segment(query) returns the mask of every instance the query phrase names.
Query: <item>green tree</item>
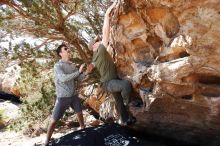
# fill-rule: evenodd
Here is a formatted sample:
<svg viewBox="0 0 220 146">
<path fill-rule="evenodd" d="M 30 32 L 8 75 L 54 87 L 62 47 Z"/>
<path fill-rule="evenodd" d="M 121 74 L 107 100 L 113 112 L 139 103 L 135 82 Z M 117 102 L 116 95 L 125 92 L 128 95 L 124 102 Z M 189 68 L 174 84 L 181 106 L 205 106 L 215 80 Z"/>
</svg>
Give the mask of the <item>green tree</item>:
<svg viewBox="0 0 220 146">
<path fill-rule="evenodd" d="M 83 34 L 85 34 L 93 36 L 101 33 L 102 24 L 103 16 L 109 2 L 109 0 L 104 1 L 98 0 L 32 0 L 34 1 L 26 0 L 1 0 L 0 15 L 0 23 L 1 31 L 5 31 L 3 36 L 12 35 L 27 35 L 34 36 L 40 39 L 45 40 L 40 44 L 34 48 L 37 49 L 44 45 L 58 40 L 62 41 L 67 42 L 73 46 L 82 60 L 87 61 L 91 57 L 91 53 L 88 49 L 87 44 L 88 37 L 87 39 Z"/>
<path fill-rule="evenodd" d="M 104 13 L 107 7 L 110 3 L 110 0 L 31 0 L 0 0 L 0 36 L 1 34 L 0 42 L 7 42 L 8 38 L 13 39 L 22 36 L 30 36 L 39 40 L 40 40 L 41 44 L 34 44 L 24 41 L 18 44 L 9 43 L 9 49 L 4 46 L 0 46 L 1 52 L 1 56 L 9 56 L 8 60 L 17 60 L 22 68 L 22 75 L 18 82 L 20 90 L 24 99 L 24 105 L 22 111 L 22 119 L 18 120 L 21 128 L 24 124 L 35 124 L 44 119 L 49 115 L 53 105 L 55 95 L 54 94 L 54 85 L 52 79 L 52 74 L 51 70 L 56 60 L 56 53 L 52 49 L 62 42 L 64 42 L 68 44 L 72 50 L 74 57 L 73 62 L 88 62 L 91 58 L 91 52 L 89 51 L 87 46 L 89 38 L 87 36 L 93 37 L 96 35 L 101 34 Z M 48 63 L 41 64 L 37 63 L 37 59 L 49 59 Z"/>
</svg>

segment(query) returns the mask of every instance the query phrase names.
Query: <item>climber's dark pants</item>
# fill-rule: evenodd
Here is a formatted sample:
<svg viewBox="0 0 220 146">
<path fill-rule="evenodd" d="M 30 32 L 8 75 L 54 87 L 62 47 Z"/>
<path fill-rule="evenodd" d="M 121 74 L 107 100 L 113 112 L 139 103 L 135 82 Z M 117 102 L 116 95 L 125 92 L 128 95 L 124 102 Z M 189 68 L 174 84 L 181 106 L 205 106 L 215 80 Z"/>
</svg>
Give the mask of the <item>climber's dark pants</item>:
<svg viewBox="0 0 220 146">
<path fill-rule="evenodd" d="M 111 93 L 113 96 L 115 100 L 116 104 L 116 109 L 122 122 L 123 123 L 127 121 L 129 117 L 128 111 L 127 111 L 125 106 L 126 105 L 129 103 L 131 90 L 131 85 L 129 81 L 125 80 L 114 79 L 103 83 L 102 87 L 107 91 Z M 124 104 L 125 102 L 125 105 Z"/>
</svg>

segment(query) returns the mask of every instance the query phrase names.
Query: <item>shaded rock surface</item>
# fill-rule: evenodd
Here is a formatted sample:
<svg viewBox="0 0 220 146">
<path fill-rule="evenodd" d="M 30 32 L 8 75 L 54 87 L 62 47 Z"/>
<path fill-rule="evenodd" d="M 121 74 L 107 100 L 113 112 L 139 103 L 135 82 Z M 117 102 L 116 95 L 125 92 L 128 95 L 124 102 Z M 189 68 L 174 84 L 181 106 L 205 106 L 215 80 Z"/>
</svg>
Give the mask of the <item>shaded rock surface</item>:
<svg viewBox="0 0 220 146">
<path fill-rule="evenodd" d="M 102 146 L 106 145 L 123 146 L 123 145 L 128 146 L 137 146 L 141 145 L 137 142 L 137 139 L 128 134 L 124 129 L 120 128 L 120 126 L 116 125 L 103 125 L 96 127 L 88 128 L 75 132 L 71 133 L 60 138 L 54 141 L 52 145 L 56 146 L 67 145 L 74 145 L 89 146 L 87 145 L 94 146 Z"/>
<path fill-rule="evenodd" d="M 153 138 L 148 135 L 141 136 L 141 133 L 135 133 L 130 129 L 128 129 L 117 124 L 105 124 L 100 126 L 92 127 L 73 132 L 56 139 L 52 141 L 52 146 L 76 145 L 85 146 L 137 146 L 174 146 L 176 145 L 181 146 L 185 145 L 177 141 L 172 141 L 168 139 L 161 139 L 160 137 L 154 138 Z"/>
<path fill-rule="evenodd" d="M 8 100 L 15 103 L 22 103 L 20 99 L 21 98 L 15 95 L 11 94 L 10 94 L 0 91 L 0 100 L 4 101 L 5 99 L 5 101 Z"/>
<path fill-rule="evenodd" d="M 111 37 L 110 45 L 113 46 L 111 52 L 116 63 L 118 71 L 120 77 L 131 81 L 135 92 L 143 102 L 143 107 L 137 108 L 130 106 L 130 110 L 137 119 L 137 123 L 134 127 L 134 129 L 165 136 L 192 143 L 198 143 L 202 145 L 216 145 L 220 144 L 220 56 L 220 0 L 196 0 L 192 1 L 186 0 L 185 1 L 179 0 L 119 0 L 111 16 Z"/>
</svg>

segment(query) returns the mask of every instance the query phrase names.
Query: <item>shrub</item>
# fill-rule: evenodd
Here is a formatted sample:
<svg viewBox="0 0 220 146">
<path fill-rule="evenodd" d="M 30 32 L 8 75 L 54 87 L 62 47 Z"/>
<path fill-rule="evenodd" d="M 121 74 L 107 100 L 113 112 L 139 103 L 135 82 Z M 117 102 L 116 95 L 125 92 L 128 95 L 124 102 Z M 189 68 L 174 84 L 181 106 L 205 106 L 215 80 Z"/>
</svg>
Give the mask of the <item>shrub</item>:
<svg viewBox="0 0 220 146">
<path fill-rule="evenodd" d="M 51 111 L 53 107 L 55 99 L 55 87 L 53 79 L 52 69 L 41 70 L 43 69 L 39 67 L 36 67 L 36 63 L 34 67 L 33 67 L 32 63 L 30 64 L 23 64 L 21 73 L 21 77 L 18 82 L 18 86 L 21 93 L 21 98 L 23 102 L 23 104 L 21 108 L 21 118 L 17 119 L 9 128 L 11 129 L 18 130 L 24 130 L 30 126 L 30 125 L 41 124 L 51 113 Z"/>
</svg>

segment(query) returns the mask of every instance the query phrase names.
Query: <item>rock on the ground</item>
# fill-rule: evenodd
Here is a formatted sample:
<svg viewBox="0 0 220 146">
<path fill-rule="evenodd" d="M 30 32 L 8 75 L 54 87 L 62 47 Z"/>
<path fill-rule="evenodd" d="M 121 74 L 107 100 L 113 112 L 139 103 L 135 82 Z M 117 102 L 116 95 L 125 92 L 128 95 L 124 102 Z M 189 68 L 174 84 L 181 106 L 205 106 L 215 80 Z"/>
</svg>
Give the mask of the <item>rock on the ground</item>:
<svg viewBox="0 0 220 146">
<path fill-rule="evenodd" d="M 15 96 L 20 96 L 20 93 L 18 89 L 15 85 L 15 84 L 17 80 L 20 76 L 20 73 L 21 69 L 19 65 L 18 66 L 18 62 L 14 61 L 12 61 L 12 62 L 8 64 L 8 66 L 5 70 L 5 72 L 0 74 L 0 91 L 3 91 L 7 93 L 11 93 L 17 95 Z"/>
<path fill-rule="evenodd" d="M 19 106 L 8 101 L 3 101 L 5 102 L 0 102 L 0 109 L 3 113 L 2 112 L 3 121 L 8 122 L 11 120 L 13 120 L 19 117 L 20 117 L 19 108 L 20 110 Z"/>
</svg>

